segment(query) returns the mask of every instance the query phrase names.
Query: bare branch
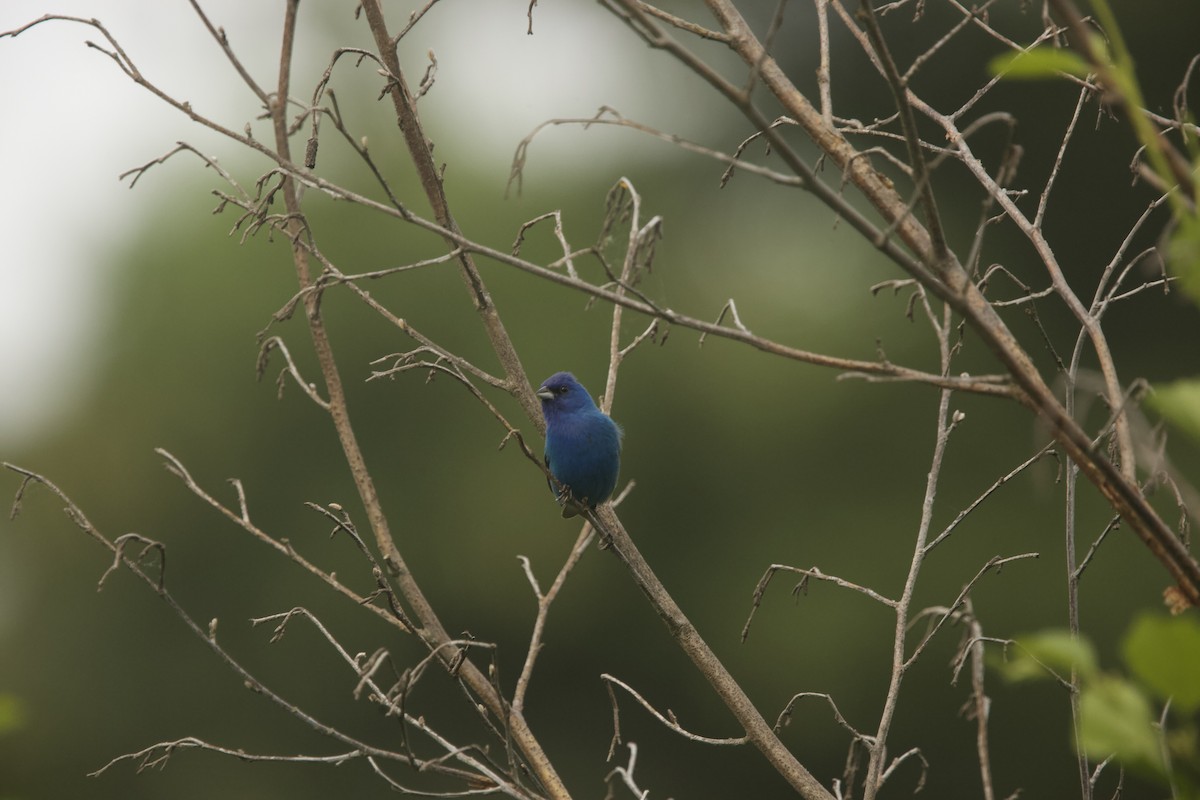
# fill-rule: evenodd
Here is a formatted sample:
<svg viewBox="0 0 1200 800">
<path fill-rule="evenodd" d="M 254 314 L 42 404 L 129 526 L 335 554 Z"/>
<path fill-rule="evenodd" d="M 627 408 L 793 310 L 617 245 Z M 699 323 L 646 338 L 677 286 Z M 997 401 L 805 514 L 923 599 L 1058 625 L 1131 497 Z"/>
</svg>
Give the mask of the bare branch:
<svg viewBox="0 0 1200 800">
<path fill-rule="evenodd" d="M 793 595 L 807 593 L 808 581 L 814 579 L 833 583 L 838 586 L 858 592 L 890 608 L 896 608 L 896 601 L 883 596 L 869 588 L 823 572 L 815 566 L 807 569 L 798 568 L 782 564 L 772 564 L 760 579 L 753 593 L 751 610 L 742 631 L 741 638 L 744 643 L 748 637 L 750 626 L 771 581 L 778 572 L 789 572 L 802 575 L 802 579 L 792 590 Z"/>
<path fill-rule="evenodd" d="M 563 587 L 569 574 L 578 563 L 586 549 L 594 537 L 595 529 L 589 523 L 584 525 L 564 564 L 560 569 L 549 589 L 543 593 L 533 573 L 529 559 L 523 555 L 518 557 L 534 592 L 537 602 L 537 612 L 526 657 L 512 697 L 511 705 L 515 712 L 520 713 L 524 706 L 536 659 L 542 648 L 546 622 L 550 607 Z"/>
<path fill-rule="evenodd" d="M 832 697 L 828 693 L 810 692 L 801 692 L 793 695 L 780 713 L 775 724 L 775 729 L 778 731 L 790 724 L 794 708 L 799 699 L 818 698 L 825 700 L 833 713 L 835 721 L 843 728 L 849 732 L 855 740 L 868 744 L 872 744 L 872 738 L 861 733 L 848 722 L 838 708 Z"/>
<path fill-rule="evenodd" d="M 972 588 L 986 573 L 994 569 L 997 573 L 1001 572 L 1004 565 L 1015 561 L 1041 557 L 1038 552 L 1028 552 L 1008 557 L 992 556 L 964 586 L 953 602 L 948 606 L 925 610 L 914 618 L 914 622 L 920 617 L 929 614 L 936 614 L 937 618 L 930 627 L 905 662 L 906 667 L 915 662 L 935 635 L 939 632 L 946 623 L 952 620 L 956 611 L 965 604 Z"/>
<path fill-rule="evenodd" d="M 115 765 L 124 761 L 138 761 L 137 772 L 164 768 L 172 755 L 178 750 L 195 749 L 213 752 L 250 762 L 320 763 L 339 766 L 351 760 L 365 756 L 361 751 L 354 750 L 323 756 L 297 754 L 293 755 L 274 755 L 249 753 L 241 749 L 233 749 L 210 743 L 194 737 L 186 737 L 177 740 L 160 742 L 135 752 L 124 754 L 113 759 L 98 769 L 88 774 L 92 778 L 104 773 Z"/>
<path fill-rule="evenodd" d="M 605 800 L 609 800 L 613 797 L 611 781 L 613 777 L 620 777 L 623 783 L 634 795 L 639 800 L 646 800 L 649 794 L 648 790 L 642 790 L 638 785 L 633 775 L 636 765 L 638 750 L 636 743 L 631 742 L 627 744 L 629 752 L 629 757 L 625 766 L 617 766 L 606 776 L 605 782 L 610 785 Z M 611 751 L 609 759 L 611 761 Z"/>
<path fill-rule="evenodd" d="M 1048 444 L 1036 453 L 1009 472 L 999 478 L 975 500 L 961 511 L 943 530 L 928 543 L 924 549 L 925 555 L 951 534 L 966 517 L 977 508 L 998 489 L 1006 484 L 1014 477 L 1044 457 L 1049 456 L 1057 458 L 1057 452 Z"/>
<path fill-rule="evenodd" d="M 709 737 L 692 733 L 683 728 L 676 720 L 674 713 L 668 710 L 667 717 L 660 713 L 639 693 L 627 684 L 613 676 L 605 673 L 600 676 L 607 684 L 619 686 L 623 689 L 653 716 L 669 729 L 685 738 L 698 743 L 714 745 L 743 745 L 750 741 L 749 736 L 718 738 Z"/>
</svg>

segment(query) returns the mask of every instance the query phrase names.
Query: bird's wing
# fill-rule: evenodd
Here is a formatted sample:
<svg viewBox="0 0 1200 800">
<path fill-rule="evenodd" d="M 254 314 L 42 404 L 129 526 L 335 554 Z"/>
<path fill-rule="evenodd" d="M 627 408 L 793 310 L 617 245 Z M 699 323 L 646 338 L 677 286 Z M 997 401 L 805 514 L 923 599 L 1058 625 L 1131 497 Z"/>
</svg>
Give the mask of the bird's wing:
<svg viewBox="0 0 1200 800">
<path fill-rule="evenodd" d="M 553 479 L 547 474 L 547 487 L 557 496 L 559 490 L 555 485 Z M 545 452 L 543 458 L 547 471 L 552 471 L 551 462 L 548 452 Z"/>
</svg>

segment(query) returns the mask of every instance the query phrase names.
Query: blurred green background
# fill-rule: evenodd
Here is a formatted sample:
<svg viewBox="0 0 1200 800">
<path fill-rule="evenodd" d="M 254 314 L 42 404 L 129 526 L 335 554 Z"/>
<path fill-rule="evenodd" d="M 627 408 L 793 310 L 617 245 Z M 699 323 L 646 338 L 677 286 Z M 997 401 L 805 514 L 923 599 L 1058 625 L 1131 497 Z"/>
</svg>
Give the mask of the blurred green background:
<svg viewBox="0 0 1200 800">
<path fill-rule="evenodd" d="M 49 391 L 72 396 L 49 422 L 0 442 L 0 456 L 53 479 L 109 538 L 132 531 L 167 543 L 170 588 L 201 624 L 218 617 L 220 640 L 265 683 L 322 719 L 387 747 L 396 743 L 396 725 L 351 696 L 356 680 L 309 626 L 297 621 L 279 643 L 247 620 L 302 605 L 317 613 L 351 653 L 387 647 L 399 663 L 414 663 L 422 652 L 227 523 L 165 471 L 154 447 L 169 449 L 209 492 L 235 505 L 228 477 L 242 480 L 254 522 L 361 590 L 371 585 L 368 565 L 304 502 L 340 503 L 367 529 L 331 426 L 294 385 L 276 399 L 277 356 L 263 382 L 255 383 L 256 336 L 296 289 L 286 241 L 227 236 L 236 214 L 211 215 L 218 178 L 184 155 L 147 174 L 132 195 L 144 197 L 119 241 L 95 245 L 95 322 L 75 343 L 78 369 L 63 370 Z M 933 440 L 936 393 L 925 386 L 867 385 L 725 341 L 675 328 L 625 361 L 613 413 L 626 432 L 622 479 L 638 481 L 620 514 L 652 566 L 769 720 L 796 691 L 830 692 L 851 724 L 873 733 L 889 675 L 892 623 L 888 613 L 861 596 L 818 584 L 796 600 L 784 575 L 771 584 L 746 643 L 738 641 L 756 582 L 771 563 L 812 566 L 897 596 L 907 572 Z M 505 250 L 524 220 L 560 208 L 573 246 L 595 240 L 607 190 L 623 175 L 641 192 L 644 217 L 663 215 L 666 235 L 642 290 L 669 308 L 712 320 L 731 296 L 751 331 L 808 350 L 870 360 L 879 341 L 892 361 L 936 370 L 936 347 L 925 323 L 905 320 L 907 296 L 867 290 L 899 273 L 812 198 L 741 173 L 720 189 L 721 166 L 626 130 L 553 128 L 533 142 L 522 195 L 504 197 L 511 151 L 540 118 L 594 114 L 593 94 L 636 119 L 728 151 L 752 131 L 705 87 L 591 5 L 542 4 L 526 37 L 525 2 L 496 4 L 494 36 L 463 4 L 440 3 L 401 45 L 413 85 L 435 50 L 439 80 L 420 104 L 460 227 L 472 238 Z M 122 571 L 95 590 L 110 557 L 75 528 L 49 493 L 34 488 L 0 536 L 0 705 L 0 797 L 314 797 L 386 794 L 366 765 L 253 764 L 191 751 L 139 776 L 132 762 L 86 778 L 113 757 L 185 735 L 252 752 L 325 754 L 343 751 L 246 689 L 152 594 Z M 503 429 L 456 383 L 418 373 L 367 383 L 372 360 L 414 345 L 345 292 L 329 291 L 323 307 L 349 395 L 353 422 L 403 554 L 450 630 L 495 643 L 502 684 L 513 686 L 536 609 L 516 556 L 527 555 L 545 586 L 565 557 L 579 527 L 558 517 L 539 472 L 501 441 Z M 612 717 L 600 672 L 621 677 L 691 730 L 715 737 L 740 733 L 613 557 L 591 549 L 554 605 L 528 706 L 531 722 L 578 797 L 601 796 Z M 988 636 L 1005 637 L 1066 624 L 1061 485 L 1047 462 L 1007 485 L 926 561 L 917 603 L 947 604 L 990 556 L 1040 552 L 981 581 L 971 596 Z M 1130 184 L 1131 136 L 1090 102 L 1067 155 L 1045 228 L 1072 280 L 1088 298 L 1098 273 L 1152 195 Z M 533 381 L 569 368 L 596 394 L 603 389 L 611 310 L 499 264 L 482 262 L 484 277 Z M 1066 694 L 1050 685 L 1008 687 L 990 675 L 994 779 L 999 793 L 1047 799 L 1077 792 Z M 928 797 L 978 794 L 973 723 L 959 714 L 970 687 L 950 682 L 958 629 L 943 633 L 908 677 L 890 750 L 923 749 Z M 622 735 L 639 745 L 638 779 L 653 797 L 784 797 L 788 790 L 751 748 L 707 749 L 675 737 L 622 697 Z M 958 395 L 951 405 L 967 415 L 948 448 L 934 530 L 1045 441 L 1021 408 Z M 1107 666 L 1119 668 L 1116 642 L 1134 615 L 1157 608 L 1168 577 L 1144 548 L 1123 530 L 1108 538 L 1082 582 L 1082 621 Z M 1197 311 L 1175 296 L 1149 291 L 1113 310 L 1107 326 L 1123 379 L 1169 380 L 1198 372 Z M 498 370 L 455 268 L 440 265 L 369 284 L 371 294 L 441 345 Z M 385 268 L 439 253 L 440 242 L 418 230 L 309 192 L 307 207 L 319 245 L 346 273 Z M 1116 3 L 1150 103 L 1164 114 L 1193 54 L 1200 6 L 1162 3 Z M 1013 111 L 1031 209 L 1074 106 L 1074 88 L 1050 83 L 1000 86 L 979 109 Z M 412 209 L 424 209 L 373 68 L 344 65 L 333 81 L 342 108 Z M 994 43 L 969 30 L 920 72 L 914 88 L 937 108 L 961 105 L 982 82 Z M 348 4 L 304 7 L 294 90 L 303 99 L 338 45 L 370 46 Z M 818 700 L 800 705 L 783 738 L 826 785 L 842 773 L 848 737 Z M 834 98 L 837 115 L 869 121 L 889 113 L 888 93 L 847 36 L 835 34 Z M 4 65 L 42 76 L 95 31 L 62 26 L 0 41 Z M 815 97 L 813 9 L 796 2 L 779 37 L 779 55 L 802 89 Z M 479 737 L 444 676 L 427 676 L 412 706 L 460 742 Z M 937 175 L 952 245 L 967 248 L 982 199 L 952 166 Z M 886 20 L 905 64 L 958 19 L 939 3 L 914 23 L 904 10 Z M 273 12 L 244 19 L 233 40 L 269 85 L 279 23 Z M 1020 237 L 1000 225 L 983 254 L 1037 288 L 1047 283 Z M 318 172 L 373 196 L 381 193 L 325 126 Z M 190 99 L 188 78 L 230 88 L 236 79 L 212 45 L 169 89 Z M 191 130 L 248 187 L 266 166 L 211 135 Z M 1069 353 L 1076 331 L 1060 304 L 1043 300 L 1037 309 L 1058 352 Z M 318 380 L 305 326 L 295 319 L 275 326 L 309 379 Z M 93 51 L 92 91 L 125 95 L 139 92 Z M 1104 527 L 1109 513 L 1084 484 L 1078 530 L 1089 541 Z M 992 19 L 1027 41 L 1041 28 L 1036 13 L 1005 6 Z M 8 109 L 9 125 L 38 127 L 60 96 Z M 1050 375 L 1054 362 L 1020 310 L 1008 319 Z M 995 372 L 996 366 L 969 332 L 956 369 Z M 73 219 L 50 206 L 36 210 L 47 237 L 72 236 Z M 527 238 L 522 255 L 545 262 L 559 254 L 546 226 Z M 224 95 L 235 131 L 257 111 L 241 87 Z M 135 159 L 102 163 L 109 176 L 168 150 L 175 134 L 165 133 Z M 892 778 L 890 796 L 909 795 L 920 775 L 914 761 Z M 155 13 L 204 42 L 188 7 Z M 1171 453 L 1187 474 L 1197 475 L 1196 448 L 1178 437 Z M 493 393 L 490 398 L 540 447 L 514 402 Z M 1004 137 L 987 131 L 974 145 L 993 164 Z M 47 133 L 86 150 L 89 132 L 74 127 Z M 730 57 L 712 44 L 695 48 L 736 74 Z M 73 189 L 51 158 L 41 180 Z M 1149 225 L 1131 252 L 1154 243 L 1162 225 Z M 4 30 L 36 16 L 5 11 Z M 397 28 L 418 3 L 389 10 Z M 648 323 L 627 314 L 626 341 Z M 88 126 L 135 125 L 128 119 L 88 119 Z M 680 3 L 676 12 L 704 20 L 703 11 Z M 583 262 L 586 278 L 604 280 L 594 262 Z M 5 472 L 0 485 L 10 495 L 19 480 Z"/>
</svg>

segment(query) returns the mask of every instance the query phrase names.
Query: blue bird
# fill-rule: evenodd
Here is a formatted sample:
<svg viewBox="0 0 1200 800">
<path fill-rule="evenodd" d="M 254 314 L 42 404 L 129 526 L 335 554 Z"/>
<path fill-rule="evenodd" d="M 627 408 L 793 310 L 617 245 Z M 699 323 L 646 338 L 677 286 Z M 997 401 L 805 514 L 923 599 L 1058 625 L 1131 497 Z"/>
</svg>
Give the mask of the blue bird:
<svg viewBox="0 0 1200 800">
<path fill-rule="evenodd" d="M 553 478 L 549 485 L 563 507 L 562 517 L 575 517 L 583 508 L 594 509 L 610 497 L 616 485 L 619 469 L 622 432 L 619 426 L 598 408 L 587 391 L 570 372 L 558 372 L 546 380 L 535 394 L 540 398 L 546 426 L 545 462 Z"/>
</svg>

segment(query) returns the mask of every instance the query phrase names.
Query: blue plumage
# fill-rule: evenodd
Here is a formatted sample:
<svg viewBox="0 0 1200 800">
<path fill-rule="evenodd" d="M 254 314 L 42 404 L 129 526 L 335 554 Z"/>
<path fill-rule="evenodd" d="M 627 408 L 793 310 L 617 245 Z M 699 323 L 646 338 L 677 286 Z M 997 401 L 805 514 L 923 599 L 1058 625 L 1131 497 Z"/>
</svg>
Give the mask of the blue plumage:
<svg viewBox="0 0 1200 800">
<path fill-rule="evenodd" d="M 552 476 L 551 487 L 563 508 L 563 517 L 576 516 L 582 506 L 592 509 L 609 498 L 615 488 L 619 469 L 622 431 L 616 423 L 599 409 L 584 387 L 568 372 L 559 372 L 547 379 L 536 393 L 540 399 L 546 423 L 545 461 Z"/>
</svg>

